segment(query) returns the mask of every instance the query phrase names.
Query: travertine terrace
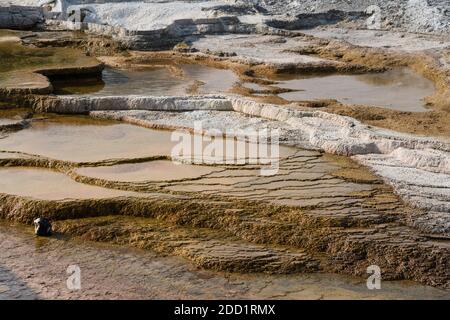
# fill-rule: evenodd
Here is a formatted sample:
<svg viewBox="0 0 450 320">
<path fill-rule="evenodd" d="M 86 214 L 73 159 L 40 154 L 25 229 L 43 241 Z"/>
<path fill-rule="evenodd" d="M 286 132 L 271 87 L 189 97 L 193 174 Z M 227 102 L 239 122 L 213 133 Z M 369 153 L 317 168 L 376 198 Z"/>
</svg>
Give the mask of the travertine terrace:
<svg viewBox="0 0 450 320">
<path fill-rule="evenodd" d="M 230 297 L 266 297 L 252 286 L 260 286 L 252 275 L 262 273 L 274 298 L 279 277 L 301 277 L 307 274 L 365 277 L 368 265 L 380 266 L 384 280 L 411 280 L 418 286 L 435 286 L 432 296 L 448 297 L 450 278 L 450 12 L 446 1 L 358 1 L 350 8 L 345 1 L 277 1 L 270 4 L 266 1 L 32 1 L 0 1 L 0 206 L 0 217 L 29 225 L 38 215 L 51 219 L 58 234 L 79 240 L 105 243 L 123 248 L 138 248 L 159 259 L 187 278 L 186 265 L 214 275 L 202 296 L 213 291 L 222 272 L 245 278 L 248 291 Z M 220 139 L 252 145 L 245 132 L 277 129 L 280 149 L 277 171 L 270 175 L 261 175 L 262 163 L 211 163 L 201 157 L 190 163 L 173 156 L 172 131 L 182 131 L 194 139 Z M 339 97 L 330 92 L 321 96 L 321 87 L 339 78 L 349 82 L 349 92 Z M 311 81 L 320 88 L 314 98 L 298 98 L 306 86 L 304 81 Z M 14 236 L 1 235 L 9 229 L 2 225 L 0 237 L 20 242 L 17 230 Z M 179 298 L 163 285 L 159 296 Z M 387 93 L 383 99 L 370 96 L 370 90 Z M 366 93 L 351 90 L 358 82 Z M 375 4 L 381 13 L 366 9 Z M 406 297 L 406 290 L 391 297 Z M 20 262 L 9 265 L 19 270 Z M 291 297 L 285 292 L 278 297 Z"/>
</svg>

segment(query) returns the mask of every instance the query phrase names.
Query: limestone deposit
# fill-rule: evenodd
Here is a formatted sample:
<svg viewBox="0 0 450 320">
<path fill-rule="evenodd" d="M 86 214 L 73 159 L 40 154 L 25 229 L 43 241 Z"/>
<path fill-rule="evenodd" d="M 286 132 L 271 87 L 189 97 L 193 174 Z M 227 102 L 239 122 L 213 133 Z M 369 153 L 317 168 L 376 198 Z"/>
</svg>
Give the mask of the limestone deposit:
<svg viewBox="0 0 450 320">
<path fill-rule="evenodd" d="M 267 280 L 270 293 L 278 277 L 328 273 L 365 278 L 369 264 L 381 267 L 383 280 L 407 280 L 444 289 L 438 293 L 447 296 L 450 285 L 450 53 L 450 9 L 447 1 L 434 0 L 282 1 L 249 0 L 151 1 L 85 0 L 26 1 L 0 0 L 0 218 L 30 225 L 38 216 L 50 219 L 55 235 L 119 246 L 124 250 L 137 248 L 173 267 L 182 286 L 204 271 L 212 275 L 211 289 L 221 277 L 246 277 L 249 295 L 235 294 L 231 297 L 265 297 L 251 273 Z M 233 156 L 240 161 L 214 161 L 197 150 L 186 154 L 175 154 L 176 137 L 182 134 L 203 146 L 209 141 L 242 145 L 248 148 L 279 145 L 279 154 L 269 163 L 247 156 Z M 16 270 L 23 264 L 10 257 L 27 242 L 3 233 L 8 229 L 0 224 L 0 238 L 12 241 L 1 255 L 8 261 L 6 265 Z M 333 83 L 345 77 L 352 77 L 362 92 L 333 92 Z M 299 98 L 307 90 L 304 79 L 331 82 L 317 89 L 317 98 Z M 164 287 L 155 296 L 180 296 Z M 97 261 L 112 260 L 108 253 Z"/>
<path fill-rule="evenodd" d="M 141 172 L 139 180 L 120 179 L 97 174 L 109 167 L 116 173 L 124 164 L 134 164 L 133 168 L 139 168 L 138 164 L 171 158 L 162 151 L 159 156 L 119 158 L 112 159 L 104 149 L 104 158 L 88 162 L 75 162 L 60 160 L 62 156 L 31 155 L 27 150 L 2 152 L 0 162 L 2 217 L 21 222 L 32 222 L 35 214 L 44 215 L 54 221 L 55 231 L 77 236 L 87 240 L 104 241 L 147 249 L 184 258 L 199 267 L 223 271 L 280 273 L 330 271 L 359 275 L 365 274 L 364 259 L 357 253 L 361 250 L 385 270 L 387 279 L 410 279 L 447 288 L 448 248 L 438 239 L 446 234 L 422 234 L 409 222 L 427 218 L 428 213 L 421 210 L 420 214 L 406 205 L 377 177 L 348 158 L 293 148 L 281 156 L 278 174 L 266 177 L 259 175 L 259 167 L 254 165 L 233 166 L 215 165 L 210 171 L 194 176 L 155 180 Z M 400 251 L 415 256 L 412 265 L 400 265 L 396 259 L 383 259 L 387 256 L 396 256 Z M 119 138 L 114 142 L 119 148 L 127 138 Z M 15 137 L 14 133 L 5 138 L 5 144 Z M 84 136 L 78 133 L 78 140 L 84 140 Z M 47 188 L 44 181 L 53 181 Z M 429 256 L 430 249 L 438 254 Z M 37 178 L 44 175 L 44 180 Z"/>
</svg>

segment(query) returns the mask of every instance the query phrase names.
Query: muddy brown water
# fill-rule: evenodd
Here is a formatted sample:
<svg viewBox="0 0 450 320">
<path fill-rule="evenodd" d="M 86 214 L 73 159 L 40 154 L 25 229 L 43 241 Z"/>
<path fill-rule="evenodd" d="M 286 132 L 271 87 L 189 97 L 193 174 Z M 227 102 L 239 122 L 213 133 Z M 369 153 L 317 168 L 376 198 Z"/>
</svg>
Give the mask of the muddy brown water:
<svg viewBox="0 0 450 320">
<path fill-rule="evenodd" d="M 181 259 L 170 257 L 161 257 L 151 251 L 94 243 L 67 238 L 56 235 L 50 238 L 38 238 L 33 235 L 33 228 L 0 220 L 0 241 L 2 249 L 0 253 L 0 299 L 449 299 L 449 292 L 404 281 L 400 282 L 382 282 L 381 290 L 367 290 L 365 279 L 327 274 L 304 274 L 281 276 L 260 274 L 246 275 L 213 272 L 195 269 Z M 67 268 L 74 265 L 79 266 L 81 273 L 81 290 L 69 290 L 66 283 L 69 276 Z"/>
<path fill-rule="evenodd" d="M 54 116 L 50 115 L 49 118 L 34 121 L 29 128 L 16 132 L 0 140 L 0 151 L 14 151 L 43 156 L 59 160 L 78 162 L 92 162 L 113 159 L 130 159 L 157 156 L 170 156 L 174 147 L 180 143 L 180 139 L 176 138 L 172 139 L 172 131 L 154 130 L 116 121 L 96 120 L 88 117 L 76 116 Z M 198 159 L 193 148 L 189 148 L 180 154 L 181 159 L 189 158 Z M 281 146 L 280 151 L 280 156 L 287 156 L 294 153 L 294 149 Z M 233 139 L 216 138 L 216 141 L 222 140 L 224 145 Z M 247 150 L 256 144 L 248 142 L 244 145 Z M 193 135 L 186 134 L 194 145 Z M 225 153 L 222 157 L 218 154 L 218 159 L 228 157 Z M 210 142 L 204 141 L 202 146 L 206 146 Z M 232 155 L 233 158 L 238 155 Z"/>
<path fill-rule="evenodd" d="M 290 101 L 300 101 L 324 99 L 335 99 L 344 103 L 383 107 L 395 110 L 414 112 L 423 112 L 428 110 L 425 105 L 424 98 L 433 94 L 435 87 L 431 81 L 406 68 L 398 68 L 381 73 L 354 75 L 340 75 L 336 74 L 328 75 L 319 74 L 307 75 L 282 75 L 277 78 L 278 83 L 273 86 L 294 91 L 279 94 L 280 97 Z M 69 81 L 52 80 L 56 94 L 88 94 L 96 96 L 121 95 L 183 95 L 188 93 L 203 94 L 228 93 L 239 80 L 236 74 L 229 70 L 218 69 L 200 65 L 179 65 L 177 73 L 169 68 L 162 66 L 136 70 L 121 70 L 110 68 L 104 70 L 101 82 L 83 79 L 77 79 Z M 243 86 L 257 91 L 264 90 L 263 86 L 244 82 Z"/>
<path fill-rule="evenodd" d="M 100 81 L 77 79 L 69 81 L 56 80 L 51 80 L 56 94 L 88 94 L 96 96 L 121 95 L 184 95 L 188 93 L 209 94 L 224 93 L 231 89 L 238 80 L 238 76 L 234 72 L 227 70 L 198 65 L 178 65 L 177 67 L 169 66 L 151 67 L 142 69 L 134 70 L 106 68 L 102 74 L 102 81 Z"/>
<path fill-rule="evenodd" d="M 25 70 L 30 71 L 45 68 L 55 68 L 89 65 L 97 65 L 96 59 L 85 55 L 78 49 L 63 47 L 51 47 L 41 48 L 33 46 L 27 46 L 22 43 L 19 37 L 27 35 L 27 32 L 14 31 L 8 30 L 0 30 L 0 61 L 3 61 L 0 65 L 0 77 L 2 72 L 14 72 L 20 70 Z M 25 81 L 22 77 L 20 80 Z"/>
<path fill-rule="evenodd" d="M 306 76 L 297 76 L 294 78 L 282 79 L 276 86 L 283 88 L 297 90 L 292 92 L 283 93 L 279 96 L 290 101 L 325 99 L 335 99 L 343 103 L 377 106 L 401 111 L 418 112 L 422 112 L 426 111 L 424 98 L 433 94 L 435 88 L 432 82 L 408 69 L 399 68 L 382 73 L 355 75 L 332 75 L 320 76 L 316 75 Z"/>
<path fill-rule="evenodd" d="M 103 188 L 84 184 L 76 182 L 64 174 L 55 172 L 47 169 L 33 168 L 13 167 L 11 168 L 0 168 L 0 192 L 9 194 L 46 200 L 84 199 L 101 199 L 128 196 L 145 196 L 144 194 Z"/>
<path fill-rule="evenodd" d="M 94 121 L 83 119 L 79 121 L 73 121 L 76 117 L 71 118 L 67 117 L 62 119 L 53 119 L 33 122 L 30 128 L 15 133 L 0 141 L 0 150 L 7 151 L 16 151 L 44 156 L 55 159 L 75 162 L 98 161 L 116 158 L 136 158 L 160 155 L 169 155 L 172 146 L 166 142 L 170 140 L 171 133 L 167 131 L 150 130 L 132 125 L 122 123 Z"/>
<path fill-rule="evenodd" d="M 165 160 L 167 161 L 156 161 L 132 164 L 124 164 L 112 166 L 90 167 L 81 168 L 77 170 L 78 174 L 106 180 L 127 182 L 144 181 L 165 181 L 198 178 L 202 176 L 216 171 L 220 171 L 220 168 L 216 168 L 212 166 L 190 165 L 175 162 Z"/>
</svg>

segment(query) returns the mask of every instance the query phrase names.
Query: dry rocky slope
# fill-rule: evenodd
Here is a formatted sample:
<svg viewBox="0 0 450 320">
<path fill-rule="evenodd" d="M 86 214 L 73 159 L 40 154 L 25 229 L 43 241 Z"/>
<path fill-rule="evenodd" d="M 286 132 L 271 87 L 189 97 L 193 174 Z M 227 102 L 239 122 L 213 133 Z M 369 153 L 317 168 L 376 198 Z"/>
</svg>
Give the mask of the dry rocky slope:
<svg viewBox="0 0 450 320">
<path fill-rule="evenodd" d="M 273 28 L 289 30 L 307 29 L 321 26 L 336 25 L 365 28 L 370 21 L 376 21 L 377 29 L 439 34 L 448 34 L 450 30 L 450 9 L 447 1 L 414 0 L 394 1 L 380 0 L 343 1 L 290 1 L 240 0 L 232 1 L 221 0 L 211 1 L 85 1 L 69 0 L 27 1 L 3 0 L 0 4 L 30 5 L 26 9 L 14 7 L 2 8 L 0 12 L 0 27 L 24 28 L 41 23 L 46 18 L 67 19 L 74 10 L 81 10 L 80 18 L 84 23 L 81 27 L 90 32 L 113 36 L 134 49 L 168 47 L 175 44 L 186 36 L 194 34 L 274 32 Z M 61 23 L 70 28 L 80 28 L 80 23 Z M 37 11 L 35 7 L 42 5 L 43 9 Z"/>
<path fill-rule="evenodd" d="M 335 1 L 295 0 L 235 0 L 171 1 L 163 0 L 131 1 L 109 0 L 2 0 L 0 4 L 10 4 L 36 6 L 48 4 L 59 11 L 78 5 L 84 6 L 89 9 L 88 18 L 92 22 L 97 22 L 123 26 L 132 29 L 150 30 L 165 24 L 170 24 L 170 20 L 178 19 L 209 18 L 219 15 L 228 15 L 241 16 L 250 20 L 265 20 L 275 26 L 293 29 L 301 29 L 334 24 L 342 22 L 350 22 L 360 26 L 374 11 L 379 12 L 381 27 L 385 29 L 398 29 L 410 32 L 428 32 L 445 34 L 449 32 L 450 4 L 445 0 L 361 0 L 353 1 L 339 0 Z M 374 6 L 379 8 L 368 10 Z"/>
<path fill-rule="evenodd" d="M 12 193 L 1 194 L 0 216 L 28 223 L 37 215 L 45 215 L 55 220 L 58 231 L 97 241 L 107 241 L 151 249 L 161 253 L 182 256 L 200 267 L 229 271 L 278 273 L 328 271 L 364 275 L 369 264 L 380 265 L 385 279 L 409 279 L 449 289 L 450 185 L 450 142 L 447 137 L 437 138 L 397 132 L 367 125 L 374 110 L 366 107 L 363 122 L 346 116 L 349 111 L 360 108 L 327 101 L 289 104 L 276 98 L 283 106 L 268 103 L 271 98 L 249 94 L 251 99 L 227 95 L 180 97 L 126 96 L 103 97 L 50 95 L 53 89 L 48 76 L 100 73 L 103 65 L 94 59 L 84 57 L 68 63 L 24 68 L 0 78 L 2 102 L 19 104 L 39 113 L 89 114 L 92 118 L 118 120 L 149 128 L 194 130 L 193 121 L 202 120 L 204 134 L 211 134 L 210 130 L 275 128 L 280 130 L 282 144 L 303 149 L 280 163 L 280 173 L 273 177 L 258 177 L 252 167 L 226 168 L 197 178 L 178 181 L 112 181 L 87 174 L 87 168 L 172 159 L 168 155 L 139 159 L 118 159 L 80 163 L 9 150 L 0 152 L 0 165 L 5 166 L 49 168 L 56 174 L 68 176 L 79 183 L 124 192 L 116 197 L 93 199 L 43 199 Z M 34 27 L 46 30 L 82 29 L 87 33 L 83 35 L 68 32 L 26 35 L 17 41 L 37 46 L 77 46 L 92 54 L 114 54 L 101 59 L 107 64 L 121 66 L 145 65 L 159 59 L 202 64 L 233 69 L 243 80 L 269 86 L 274 84 L 274 77 L 279 73 L 326 72 L 362 73 L 401 66 L 410 67 L 431 79 L 436 84 L 436 92 L 427 99 L 433 110 L 417 117 L 441 118 L 440 124 L 448 127 L 449 89 L 449 14 L 447 1 L 356 1 L 350 5 L 344 1 L 254 1 L 147 1 L 143 2 L 65 1 L 47 2 L 53 10 L 12 7 L 0 8 L 0 26 L 18 29 Z M 28 129 L 35 120 L 26 117 L 0 127 L 3 140 L 14 139 L 15 132 Z M 59 20 L 58 9 L 85 7 L 82 24 Z M 382 31 L 364 30 L 371 15 L 365 9 L 374 3 L 380 7 Z M 384 116 L 400 123 L 410 114 L 391 112 Z M 124 49 L 170 49 L 178 43 L 175 51 L 128 52 Z M 21 77 L 31 77 L 33 86 L 16 86 Z M 323 107 L 326 112 L 310 107 Z M 430 33 L 425 35 L 404 32 Z"/>
</svg>

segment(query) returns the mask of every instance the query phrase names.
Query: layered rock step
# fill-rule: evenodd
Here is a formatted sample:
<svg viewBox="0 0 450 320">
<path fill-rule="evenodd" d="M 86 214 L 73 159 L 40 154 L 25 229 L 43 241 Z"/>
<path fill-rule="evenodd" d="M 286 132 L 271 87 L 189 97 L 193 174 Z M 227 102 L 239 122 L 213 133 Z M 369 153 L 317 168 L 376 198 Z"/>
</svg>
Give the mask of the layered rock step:
<svg viewBox="0 0 450 320">
<path fill-rule="evenodd" d="M 319 262 L 300 249 L 279 248 L 253 244 L 243 241 L 224 232 L 209 229 L 175 226 L 155 219 L 143 218 L 130 218 L 115 216 L 108 217 L 59 221 L 56 226 L 56 230 L 80 237 L 85 240 L 102 241 L 111 241 L 117 244 L 126 245 L 153 250 L 162 254 L 180 256 L 190 261 L 196 266 L 213 270 L 245 273 L 258 272 L 276 273 L 311 272 L 319 270 Z"/>
</svg>

